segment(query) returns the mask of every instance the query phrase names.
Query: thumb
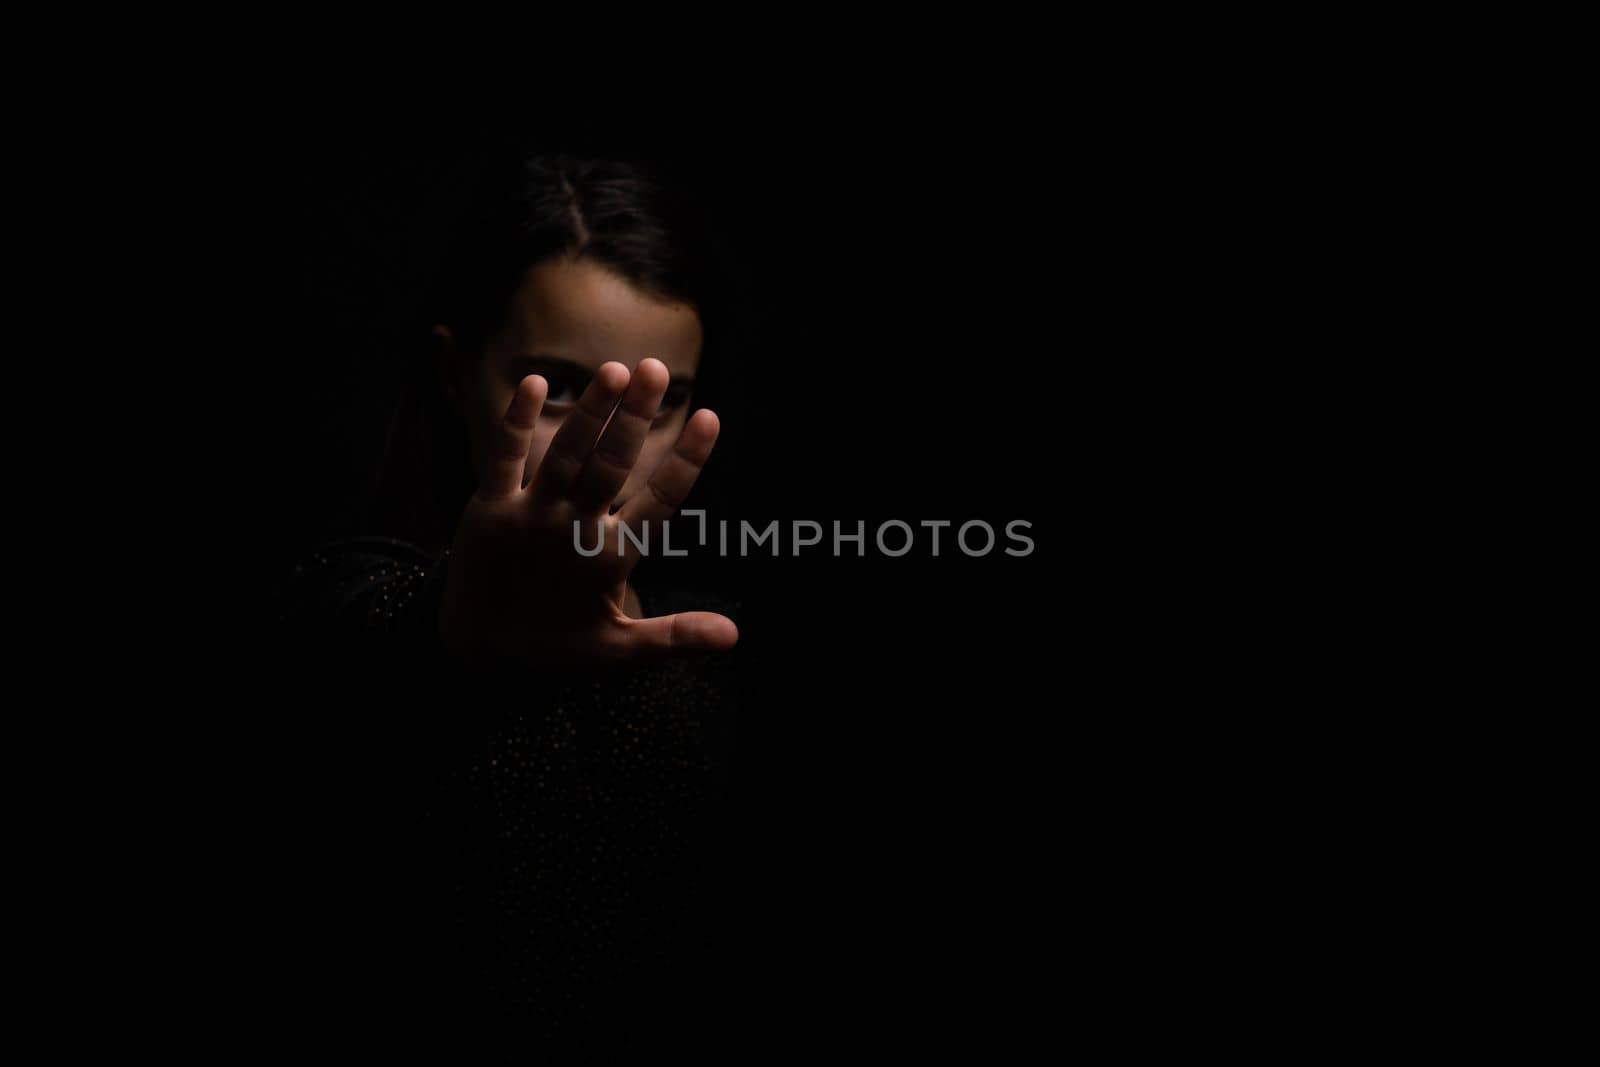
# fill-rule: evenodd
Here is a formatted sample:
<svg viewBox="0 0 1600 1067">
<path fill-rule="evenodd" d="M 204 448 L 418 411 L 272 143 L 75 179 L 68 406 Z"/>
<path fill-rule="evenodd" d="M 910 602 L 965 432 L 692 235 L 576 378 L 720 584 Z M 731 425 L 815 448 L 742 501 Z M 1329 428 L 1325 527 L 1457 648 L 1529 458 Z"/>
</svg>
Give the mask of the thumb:
<svg viewBox="0 0 1600 1067">
<path fill-rule="evenodd" d="M 619 651 L 631 655 L 657 656 L 725 651 L 734 647 L 738 639 L 738 629 L 729 617 L 712 612 L 693 611 L 660 617 L 630 621 L 621 634 Z"/>
</svg>

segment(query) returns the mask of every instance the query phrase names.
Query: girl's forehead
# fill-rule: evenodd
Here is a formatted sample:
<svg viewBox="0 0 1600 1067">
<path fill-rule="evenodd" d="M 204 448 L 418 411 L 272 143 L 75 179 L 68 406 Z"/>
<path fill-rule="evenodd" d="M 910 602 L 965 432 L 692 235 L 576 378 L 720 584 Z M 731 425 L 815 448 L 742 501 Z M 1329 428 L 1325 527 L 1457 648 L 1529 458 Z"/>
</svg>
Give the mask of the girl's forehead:
<svg viewBox="0 0 1600 1067">
<path fill-rule="evenodd" d="M 613 359 L 632 367 L 647 356 L 660 359 L 676 374 L 691 374 L 697 364 L 703 335 L 698 314 L 690 305 L 665 301 L 644 294 L 622 278 L 587 261 L 554 260 L 533 268 L 511 301 L 505 334 L 506 356 L 562 359 L 593 368 Z"/>
</svg>

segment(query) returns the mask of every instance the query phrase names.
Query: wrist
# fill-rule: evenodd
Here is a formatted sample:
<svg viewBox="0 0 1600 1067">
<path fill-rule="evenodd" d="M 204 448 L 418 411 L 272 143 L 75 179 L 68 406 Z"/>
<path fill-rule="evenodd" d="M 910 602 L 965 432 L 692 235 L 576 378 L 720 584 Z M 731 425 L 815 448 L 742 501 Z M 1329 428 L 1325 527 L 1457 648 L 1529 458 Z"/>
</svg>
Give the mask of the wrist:
<svg viewBox="0 0 1600 1067">
<path fill-rule="evenodd" d="M 488 657 L 482 641 L 472 630 L 469 614 L 461 607 L 456 570 L 450 566 L 450 552 L 448 548 L 439 561 L 437 575 L 437 591 L 432 603 L 433 636 L 442 655 L 457 666 L 480 666 Z"/>
</svg>

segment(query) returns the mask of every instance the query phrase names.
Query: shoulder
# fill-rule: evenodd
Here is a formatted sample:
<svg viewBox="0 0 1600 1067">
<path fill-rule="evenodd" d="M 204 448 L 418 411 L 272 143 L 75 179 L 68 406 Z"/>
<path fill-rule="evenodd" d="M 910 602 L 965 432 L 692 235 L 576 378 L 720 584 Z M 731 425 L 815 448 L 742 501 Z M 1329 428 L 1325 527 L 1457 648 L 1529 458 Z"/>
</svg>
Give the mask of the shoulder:
<svg viewBox="0 0 1600 1067">
<path fill-rule="evenodd" d="M 399 539 L 377 536 L 345 537 L 326 542 L 301 554 L 292 564 L 285 580 L 289 586 L 316 584 L 349 576 L 392 572 L 398 576 L 425 573 L 441 560 L 416 545 Z"/>
<path fill-rule="evenodd" d="M 369 536 L 347 537 L 325 542 L 303 553 L 293 565 L 293 574 L 304 574 L 347 568 L 389 564 L 409 565 L 425 568 L 435 562 L 435 557 L 417 545 L 397 538 L 367 535 Z"/>
<path fill-rule="evenodd" d="M 411 542 L 383 536 L 355 536 L 326 541 L 300 554 L 280 577 L 276 595 L 278 622 L 294 627 L 309 624 L 315 627 L 337 620 L 360 617 L 365 622 L 382 621 L 435 583 L 446 557 L 434 555 Z"/>
</svg>

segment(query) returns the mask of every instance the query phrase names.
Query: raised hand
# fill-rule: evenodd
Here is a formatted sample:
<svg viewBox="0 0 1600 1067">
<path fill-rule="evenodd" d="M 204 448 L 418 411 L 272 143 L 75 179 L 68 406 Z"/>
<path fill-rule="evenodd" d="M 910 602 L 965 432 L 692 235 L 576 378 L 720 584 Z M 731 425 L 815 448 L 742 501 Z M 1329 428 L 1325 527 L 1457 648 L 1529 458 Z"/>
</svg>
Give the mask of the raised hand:
<svg viewBox="0 0 1600 1067">
<path fill-rule="evenodd" d="M 611 506 L 635 465 L 670 379 L 666 366 L 656 359 L 644 359 L 632 374 L 618 361 L 602 364 L 552 440 L 527 485 L 523 474 L 549 384 L 538 374 L 522 379 L 500 426 L 482 482 L 462 513 L 453 541 L 439 617 L 439 634 L 451 653 L 466 663 L 500 657 L 530 664 L 577 664 L 729 649 L 738 639 L 733 620 L 712 612 L 689 612 L 652 619 L 631 619 L 623 611 L 627 577 L 640 558 L 638 546 L 621 536 L 621 522 L 641 537 L 647 520 L 655 531 L 681 505 L 710 454 L 720 429 L 712 411 L 702 408 L 687 422 L 674 448 L 640 491 L 615 515 Z M 601 551 L 591 556 L 576 551 L 573 522 L 581 522 L 580 539 L 588 552 L 600 538 Z"/>
</svg>

